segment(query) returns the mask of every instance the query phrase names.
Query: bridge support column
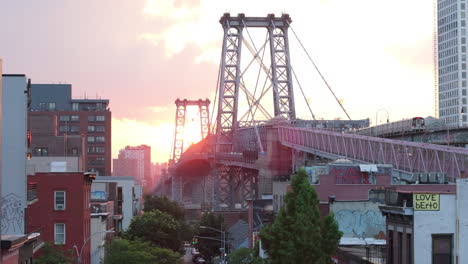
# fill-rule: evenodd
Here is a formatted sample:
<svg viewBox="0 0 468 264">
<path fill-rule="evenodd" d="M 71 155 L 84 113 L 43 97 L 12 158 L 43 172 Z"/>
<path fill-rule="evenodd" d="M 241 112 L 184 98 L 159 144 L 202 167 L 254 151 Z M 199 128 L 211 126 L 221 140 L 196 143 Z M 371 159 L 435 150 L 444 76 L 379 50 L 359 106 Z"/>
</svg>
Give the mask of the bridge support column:
<svg viewBox="0 0 468 264">
<path fill-rule="evenodd" d="M 171 195 L 171 199 L 178 202 L 182 202 L 182 191 L 183 185 L 182 178 L 181 176 L 177 176 L 173 174 L 171 178 L 172 178 Z"/>
<path fill-rule="evenodd" d="M 215 185 L 215 195 L 216 199 L 214 208 L 217 210 L 247 210 L 247 204 L 246 199 L 256 199 L 258 194 L 258 171 L 250 169 L 235 166 L 223 165 L 219 165 L 216 169 L 217 175 Z"/>
</svg>

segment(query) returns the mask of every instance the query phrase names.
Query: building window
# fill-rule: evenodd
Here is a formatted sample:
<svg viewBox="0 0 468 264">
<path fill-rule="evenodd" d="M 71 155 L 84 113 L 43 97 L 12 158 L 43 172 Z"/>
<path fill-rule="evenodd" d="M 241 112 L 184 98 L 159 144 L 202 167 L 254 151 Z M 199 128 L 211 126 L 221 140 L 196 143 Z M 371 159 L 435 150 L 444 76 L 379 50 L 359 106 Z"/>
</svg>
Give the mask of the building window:
<svg viewBox="0 0 468 264">
<path fill-rule="evenodd" d="M 104 165 L 105 159 L 104 157 L 97 157 L 95 158 L 90 158 L 89 161 L 89 165 L 92 166 L 100 166 Z"/>
<path fill-rule="evenodd" d="M 95 126 L 88 126 L 88 132 L 94 132 L 95 130 Z"/>
<path fill-rule="evenodd" d="M 60 116 L 59 119 L 61 121 L 70 121 L 70 116 Z"/>
<path fill-rule="evenodd" d="M 71 126 L 70 128 L 70 132 L 79 132 L 79 126 Z"/>
<path fill-rule="evenodd" d="M 95 137 L 93 136 L 88 136 L 87 139 L 88 143 L 92 143 L 95 142 Z"/>
<path fill-rule="evenodd" d="M 96 103 L 96 110 L 98 111 L 102 111 L 103 109 L 103 104 L 101 103 Z"/>
<path fill-rule="evenodd" d="M 105 132 L 105 127 L 103 126 L 96 126 L 95 128 L 97 132 Z"/>
<path fill-rule="evenodd" d="M 453 240 L 453 234 L 433 234 L 432 237 L 432 263 L 436 263 L 453 264 L 452 260 L 453 258 L 452 254 Z"/>
<path fill-rule="evenodd" d="M 101 147 L 95 146 L 97 147 L 92 146 L 94 147 L 88 147 L 88 153 L 105 153 L 105 147 Z"/>
<path fill-rule="evenodd" d="M 48 110 L 51 111 L 55 111 L 56 110 L 56 106 L 55 102 L 49 102 L 48 105 Z"/>
<path fill-rule="evenodd" d="M 66 208 L 66 192 L 64 191 L 55 191 L 54 194 L 54 209 L 57 210 L 65 210 Z"/>
<path fill-rule="evenodd" d="M 105 137 L 103 136 L 96 136 L 96 142 L 105 142 Z"/>
<path fill-rule="evenodd" d="M 59 126 L 59 132 L 68 132 L 68 126 Z"/>
<path fill-rule="evenodd" d="M 79 116 L 75 115 L 72 115 L 70 119 L 72 121 L 79 121 Z"/>
<path fill-rule="evenodd" d="M 54 228 L 54 243 L 58 245 L 62 245 L 65 244 L 65 224 L 63 223 L 55 223 Z"/>
<path fill-rule="evenodd" d="M 88 121 L 92 121 L 90 122 L 96 121 L 96 116 L 88 116 Z"/>
<path fill-rule="evenodd" d="M 37 147 L 39 148 L 35 148 L 35 155 L 38 156 L 48 156 L 48 149 L 43 147 Z"/>
<path fill-rule="evenodd" d="M 72 111 L 79 111 L 79 103 L 72 103 Z"/>
<path fill-rule="evenodd" d="M 39 109 L 44 111 L 47 110 L 47 104 L 48 103 L 42 102 L 40 103 L 39 104 Z"/>
<path fill-rule="evenodd" d="M 78 156 L 78 148 L 72 148 L 72 155 L 74 156 Z"/>
<path fill-rule="evenodd" d="M 96 116 L 96 121 L 105 121 L 105 116 Z"/>
</svg>

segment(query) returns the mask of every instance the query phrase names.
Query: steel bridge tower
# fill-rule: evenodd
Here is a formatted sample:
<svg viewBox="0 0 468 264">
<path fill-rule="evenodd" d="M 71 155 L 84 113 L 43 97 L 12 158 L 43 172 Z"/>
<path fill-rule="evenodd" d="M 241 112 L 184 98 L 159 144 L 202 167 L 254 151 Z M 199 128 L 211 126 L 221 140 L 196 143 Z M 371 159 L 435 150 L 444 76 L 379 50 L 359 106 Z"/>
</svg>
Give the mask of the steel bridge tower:
<svg viewBox="0 0 468 264">
<path fill-rule="evenodd" d="M 176 122 L 174 137 L 173 153 L 171 162 L 170 167 L 171 167 L 179 161 L 184 150 L 184 140 L 187 106 L 198 106 L 199 111 L 200 125 L 201 130 L 200 131 L 202 139 L 206 138 L 209 132 L 210 127 L 209 116 L 209 106 L 210 102 L 208 99 L 204 100 L 201 99 L 197 100 L 178 99 L 175 101 L 176 109 L 175 124 Z M 181 177 L 174 174 L 172 174 L 172 198 L 177 201 L 181 201 L 182 197 L 182 181 Z"/>
<path fill-rule="evenodd" d="M 236 17 L 231 17 L 229 13 L 226 13 L 221 17 L 220 22 L 224 30 L 224 34 L 220 70 L 219 96 L 217 126 L 216 132 L 217 136 L 217 151 L 222 152 L 230 152 L 232 149 L 232 137 L 235 130 L 238 126 L 238 107 L 239 89 L 242 75 L 241 62 L 241 54 L 243 43 L 243 30 L 250 27 L 257 28 L 266 28 L 269 34 L 269 40 L 271 64 L 270 79 L 273 90 L 273 96 L 274 116 L 281 116 L 291 120 L 296 118 L 289 51 L 288 30 L 291 20 L 288 14 L 284 14 L 280 17 L 275 17 L 272 13 L 266 17 L 247 17 L 243 14 L 240 14 Z"/>
<path fill-rule="evenodd" d="M 291 61 L 289 50 L 288 29 L 292 20 L 287 13 L 278 18 L 273 14 L 263 17 L 246 17 L 244 13 L 232 18 L 229 13 L 225 13 L 220 20 L 224 33 L 220 68 L 218 113 L 216 127 L 216 153 L 229 153 L 233 151 L 233 139 L 235 131 L 239 128 L 238 116 L 239 96 L 239 90 L 242 84 L 241 79 L 244 73 L 241 68 L 241 58 L 243 43 L 253 54 L 252 48 L 243 38 L 244 29 L 248 34 L 248 28 L 265 28 L 268 33 L 267 39 L 269 46 L 271 64 L 269 70 L 256 53 L 254 57 L 261 65 L 271 83 L 273 98 L 274 116 L 295 120 L 296 116 L 293 89 Z M 215 172 L 215 185 L 216 199 L 215 206 L 216 210 L 231 209 L 246 209 L 245 199 L 256 199 L 258 195 L 258 170 L 254 170 L 230 165 L 214 164 Z M 252 101 L 260 100 L 251 96 Z"/>
</svg>

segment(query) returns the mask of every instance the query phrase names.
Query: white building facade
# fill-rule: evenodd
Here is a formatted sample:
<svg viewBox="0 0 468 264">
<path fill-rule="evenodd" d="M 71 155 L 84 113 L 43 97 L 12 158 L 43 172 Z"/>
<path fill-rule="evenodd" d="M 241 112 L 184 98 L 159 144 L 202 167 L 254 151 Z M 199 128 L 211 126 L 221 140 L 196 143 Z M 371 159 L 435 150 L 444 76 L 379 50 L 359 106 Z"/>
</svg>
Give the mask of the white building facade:
<svg viewBox="0 0 468 264">
<path fill-rule="evenodd" d="M 98 176 L 93 182 L 91 189 L 91 192 L 100 191 L 105 191 L 106 187 L 104 183 L 115 182 L 117 183 L 117 187 L 121 189 L 121 197 L 118 197 L 118 203 L 121 202 L 122 212 L 122 230 L 127 230 L 131 222 L 132 218 L 136 215 L 138 215 L 137 208 L 141 208 L 141 206 L 136 204 L 142 200 L 136 200 L 135 190 L 141 187 L 136 184 L 133 177 L 119 176 Z"/>
<path fill-rule="evenodd" d="M 468 125 L 467 114 L 467 61 L 466 57 L 467 53 L 467 39 L 468 37 L 466 23 L 466 12 L 468 3 L 464 0 L 437 0 L 437 37 L 438 81 L 438 111 L 439 116 L 448 126 L 455 127 Z"/>
<path fill-rule="evenodd" d="M 24 213 L 27 206 L 27 189 L 26 166 L 26 161 L 28 149 L 27 142 L 27 118 L 28 108 L 27 104 L 28 98 L 28 81 L 25 75 L 9 74 L 4 74 L 2 77 L 2 143 L 2 165 L 1 170 L 2 174 L 1 191 L 2 212 L 6 212 L 6 215 L 2 215 L 2 234 L 24 234 Z"/>
</svg>

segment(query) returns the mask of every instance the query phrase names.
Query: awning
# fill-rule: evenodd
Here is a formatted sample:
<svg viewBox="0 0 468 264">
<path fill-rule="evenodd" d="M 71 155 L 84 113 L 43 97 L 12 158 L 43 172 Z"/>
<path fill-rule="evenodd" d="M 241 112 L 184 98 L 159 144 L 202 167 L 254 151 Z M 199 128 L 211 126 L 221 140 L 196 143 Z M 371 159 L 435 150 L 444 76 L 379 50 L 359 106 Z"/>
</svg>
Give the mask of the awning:
<svg viewBox="0 0 468 264">
<path fill-rule="evenodd" d="M 363 172 L 377 172 L 378 170 L 377 166 L 374 164 L 360 164 L 359 167 L 360 167 L 360 171 Z"/>
</svg>

